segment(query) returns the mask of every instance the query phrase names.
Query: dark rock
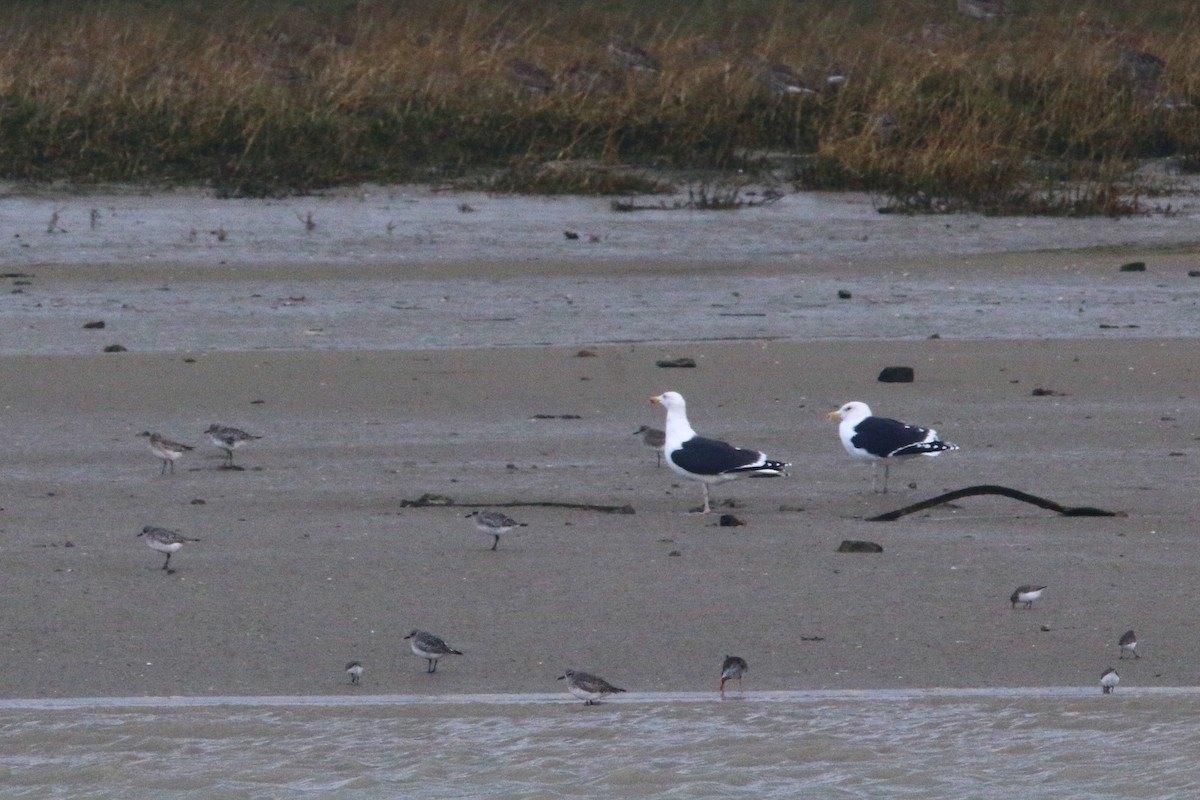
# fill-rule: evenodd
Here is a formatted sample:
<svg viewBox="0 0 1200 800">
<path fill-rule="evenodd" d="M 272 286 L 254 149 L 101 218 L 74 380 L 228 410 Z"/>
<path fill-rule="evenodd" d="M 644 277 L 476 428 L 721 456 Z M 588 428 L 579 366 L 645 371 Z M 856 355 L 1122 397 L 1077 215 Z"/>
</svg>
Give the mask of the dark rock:
<svg viewBox="0 0 1200 800">
<path fill-rule="evenodd" d="M 105 321 L 100 320 L 98 321 L 91 321 L 84 324 L 83 327 L 85 329 L 104 329 L 106 325 Z"/>
<path fill-rule="evenodd" d="M 670 557 L 680 557 L 682 553 L 678 550 L 673 550 L 668 553 L 669 558 Z"/>
<path fill-rule="evenodd" d="M 915 373 L 913 367 L 901 366 L 890 366 L 883 369 L 880 373 L 877 379 L 879 382 L 894 383 L 912 383 L 915 377 Z"/>
<path fill-rule="evenodd" d="M 836 552 L 853 553 L 883 553 L 883 547 L 877 543 L 861 540 L 843 540 L 839 546 Z"/>
<path fill-rule="evenodd" d="M 1032 390 L 1031 395 L 1036 397 L 1047 396 L 1065 396 L 1065 394 L 1052 389 L 1038 387 Z"/>
<path fill-rule="evenodd" d="M 1200 270 L 1189 270 L 1187 274 L 1189 278 L 1190 277 L 1195 278 L 1200 277 Z"/>
<path fill-rule="evenodd" d="M 564 235 L 565 239 L 570 240 L 578 240 L 580 235 L 576 232 L 567 230 L 568 231 L 564 231 Z"/>
<path fill-rule="evenodd" d="M 837 293 L 837 297 L 840 299 L 852 299 L 852 294 L 850 290 L 840 289 Z"/>
<path fill-rule="evenodd" d="M 1146 271 L 1146 266 L 1145 262 L 1137 261 L 1135 262 L 1129 262 L 1121 265 L 1119 269 L 1122 272 L 1142 272 Z"/>
<path fill-rule="evenodd" d="M 121 352 L 127 352 L 127 348 L 119 344 L 113 344 L 104 348 L 104 352 L 108 353 Z"/>
<path fill-rule="evenodd" d="M 696 368 L 696 363 L 694 359 L 687 357 L 679 357 L 681 358 L 656 360 L 656 366 L 662 368 Z"/>
<path fill-rule="evenodd" d="M 205 505 L 206 501 L 200 498 L 196 498 L 192 500 L 191 499 L 190 504 L 193 505 Z"/>
<path fill-rule="evenodd" d="M 744 526 L 746 523 L 735 516 L 731 514 L 722 514 L 719 519 L 718 525 L 721 527 L 735 527 Z"/>
</svg>

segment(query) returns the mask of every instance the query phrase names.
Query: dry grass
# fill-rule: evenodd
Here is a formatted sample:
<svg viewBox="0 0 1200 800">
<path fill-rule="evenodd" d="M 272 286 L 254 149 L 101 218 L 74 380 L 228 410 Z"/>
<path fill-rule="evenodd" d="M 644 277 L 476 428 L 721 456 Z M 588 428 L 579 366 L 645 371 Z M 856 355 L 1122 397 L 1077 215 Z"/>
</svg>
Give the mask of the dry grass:
<svg viewBox="0 0 1200 800">
<path fill-rule="evenodd" d="M 206 183 L 230 194 L 281 194 L 349 183 L 436 180 L 499 168 L 510 190 L 631 193 L 622 178 L 600 179 L 594 164 L 683 169 L 789 165 L 798 185 L 873 190 L 896 210 L 977 208 L 993 212 L 1120 213 L 1136 210 L 1144 180 L 1131 178 L 1134 164 L 1171 155 L 1190 165 L 1200 160 L 1200 14 L 1189 0 L 1028 3 L 1029 12 L 996 21 L 957 16 L 952 0 L 788 2 L 784 0 L 541 3 L 462 0 L 438 3 L 314 0 L 306 4 L 214 0 L 205 3 L 112 1 L 94 4 L 6 2 L 0 63 L 0 173 L 18 179 Z M 662 64 L 659 72 L 636 71 L 611 62 L 605 48 L 616 39 L 636 42 Z M 1134 80 L 1121 55 L 1129 49 L 1154 52 L 1167 66 L 1154 84 Z M 773 92 L 764 79 L 773 65 L 786 65 L 814 91 Z M 587 159 L 587 169 L 546 171 L 539 164 Z M 836 86 L 825 81 L 835 71 L 848 77 Z"/>
</svg>

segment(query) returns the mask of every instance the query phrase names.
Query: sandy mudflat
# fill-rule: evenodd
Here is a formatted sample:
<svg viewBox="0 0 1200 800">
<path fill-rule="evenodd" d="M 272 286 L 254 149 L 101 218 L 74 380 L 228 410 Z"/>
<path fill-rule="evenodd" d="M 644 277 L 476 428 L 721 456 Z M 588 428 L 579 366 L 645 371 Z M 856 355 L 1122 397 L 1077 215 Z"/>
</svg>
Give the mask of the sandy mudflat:
<svg viewBox="0 0 1200 800">
<path fill-rule="evenodd" d="M 714 689 L 721 656 L 733 651 L 750 661 L 749 689 L 1092 684 L 1117 655 L 1117 636 L 1135 627 L 1146 657 L 1121 667 L 1124 687 L 1200 683 L 1196 462 L 1200 425 L 1200 351 L 1193 333 L 1200 280 L 1185 277 L 1196 260 L 1185 248 L 1169 257 L 1153 250 L 1092 254 L 972 255 L 960 273 L 948 261 L 895 276 L 879 263 L 808 268 L 732 265 L 507 264 L 489 279 L 460 261 L 397 274 L 351 273 L 335 263 L 303 278 L 268 265 L 221 273 L 219 264 L 119 263 L 100 272 L 58 261 L 13 269 L 34 276 L 0 304 L 0 396 L 6 442 L 0 498 L 0 592 L 6 608 L 2 653 L 6 696 L 505 692 L 553 690 L 564 667 L 591 669 L 632 690 Z M 747 525 L 731 529 L 689 512 L 701 491 L 662 468 L 631 431 L 663 420 L 647 396 L 671 388 L 686 394 L 697 429 L 795 462 L 790 478 L 732 482 L 713 491 Z M 868 400 L 878 412 L 936 426 L 963 451 L 892 470 L 893 494 L 872 495 L 869 466 L 849 461 L 823 413 L 848 399 Z M 1112 519 L 1066 518 L 1006 499 L 974 498 L 885 525 L 863 517 L 976 482 L 1005 484 L 1070 504 L 1124 511 Z M 464 516 L 473 504 L 513 502 L 632 505 L 633 515 L 537 506 L 506 509 L 529 526 L 505 538 L 496 553 Z M 400 639 L 414 625 L 436 631 L 465 652 L 430 677 Z M 236 455 L 244 471 L 226 471 L 199 433 L 215 420 L 264 435 Z M 175 575 L 135 535 L 149 523 L 201 538 L 174 557 Z M 139 433 L 150 429 L 199 445 L 164 478 Z M 640 293 L 615 288 L 670 276 L 684 280 L 647 309 Z M 1050 585 L 1032 611 L 1011 610 L 1007 594 L 1027 581 Z M 857 322 L 842 335 L 811 334 L 801 302 L 808 291 L 821 331 L 848 314 Z M 917 368 L 913 385 L 878 384 L 878 369 L 898 363 Z M 429 492 L 452 496 L 458 507 L 403 509 L 400 502 Z M 552 309 L 544 287 L 570 269 L 575 292 Z M 354 657 L 367 666 L 363 689 L 343 688 L 342 664 Z M 879 541 L 883 555 L 835 554 L 845 538 Z M 852 280 L 856 306 L 838 306 L 825 291 Z M 413 305 L 397 324 L 371 305 L 384 288 L 387 307 Z M 696 370 L 660 370 L 656 359 L 688 355 Z M 1115 264 L 1143 257 L 1148 273 L 1117 277 Z M 735 306 L 739 274 L 757 301 L 747 312 Z M 667 336 L 650 317 L 665 304 L 676 310 Z M 872 274 L 891 275 L 885 294 L 873 296 Z M 412 298 L 434 282 L 444 302 Z M 127 343 L 130 353 L 98 353 L 107 341 Z M 392 326 L 410 326 L 392 341 L 372 337 Z M 318 320 L 302 316 L 317 302 L 330 303 Z M 102 332 L 81 329 L 93 317 L 110 320 Z M 768 302 L 786 295 L 800 300 L 786 310 Z"/>
</svg>

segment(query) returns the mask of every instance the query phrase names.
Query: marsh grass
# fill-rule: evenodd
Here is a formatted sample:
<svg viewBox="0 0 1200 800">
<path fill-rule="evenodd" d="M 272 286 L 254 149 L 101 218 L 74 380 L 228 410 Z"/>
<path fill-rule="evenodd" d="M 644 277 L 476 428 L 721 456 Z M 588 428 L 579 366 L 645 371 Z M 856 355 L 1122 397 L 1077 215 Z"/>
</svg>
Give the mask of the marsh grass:
<svg viewBox="0 0 1200 800">
<path fill-rule="evenodd" d="M 532 0 L 451 0 L 434 4 L 357 0 L 164 2 L 0 3 L 5 19 L 0 57 L 0 173 L 11 179 L 208 184 L 224 195 L 280 195 L 360 182 L 442 181 L 487 173 L 494 191 L 631 195 L 663 190 L 657 175 L 685 169 L 786 171 L 800 187 L 868 190 L 894 211 L 981 210 L 994 213 L 1129 214 L 1159 188 L 1134 169 L 1147 159 L 1173 157 L 1192 170 L 1200 160 L 1200 14 L 1190 0 L 1026 3 L 1023 14 L 997 21 L 958 17 L 950 0 L 814 0 L 800 4 L 783 0 L 540 3 Z M 605 47 L 618 36 L 648 50 L 662 65 L 658 72 L 635 71 L 610 62 Z M 1153 51 L 1167 66 L 1151 85 L 1133 78 L 1121 55 L 1129 50 Z M 807 84 L 783 90 L 763 78 L 784 64 Z M 606 168 L 546 169 L 545 163 L 597 162 Z"/>
</svg>

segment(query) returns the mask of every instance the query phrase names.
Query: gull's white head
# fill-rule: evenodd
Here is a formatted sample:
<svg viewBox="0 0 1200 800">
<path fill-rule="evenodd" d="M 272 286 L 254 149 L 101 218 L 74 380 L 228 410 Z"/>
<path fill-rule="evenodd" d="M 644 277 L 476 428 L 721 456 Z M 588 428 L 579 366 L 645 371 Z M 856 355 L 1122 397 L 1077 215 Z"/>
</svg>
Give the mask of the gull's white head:
<svg viewBox="0 0 1200 800">
<path fill-rule="evenodd" d="M 848 421 L 854 424 L 872 415 L 870 407 L 865 403 L 857 401 L 852 401 L 845 404 L 838 409 L 830 412 L 826 415 L 827 419 L 838 421 Z"/>
<path fill-rule="evenodd" d="M 683 409 L 687 407 L 684 398 L 678 392 L 672 391 L 668 391 L 659 395 L 650 397 L 650 402 L 662 405 L 668 412 L 674 409 Z"/>
</svg>

